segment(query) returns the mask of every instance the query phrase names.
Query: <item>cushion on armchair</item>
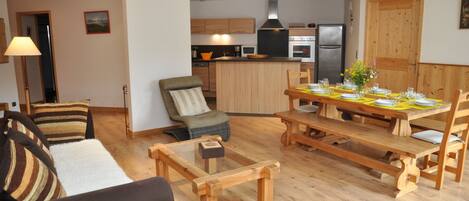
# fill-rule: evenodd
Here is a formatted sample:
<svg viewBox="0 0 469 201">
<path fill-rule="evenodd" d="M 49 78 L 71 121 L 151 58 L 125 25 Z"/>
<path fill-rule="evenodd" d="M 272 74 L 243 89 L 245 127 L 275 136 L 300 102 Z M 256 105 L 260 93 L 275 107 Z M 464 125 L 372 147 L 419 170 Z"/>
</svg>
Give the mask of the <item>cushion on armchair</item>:
<svg viewBox="0 0 469 201">
<path fill-rule="evenodd" d="M 87 102 L 69 102 L 71 103 L 47 104 L 38 104 L 32 105 L 33 116 L 33 120 L 44 134 L 49 142 L 54 143 L 83 140 L 86 134 L 89 103 Z"/>
<path fill-rule="evenodd" d="M 0 200 L 54 200 L 65 196 L 62 186 L 56 175 L 42 162 L 27 149 L 21 145 L 8 138 L 1 148 L 0 175 L 0 186 L 2 189 Z"/>
<path fill-rule="evenodd" d="M 194 116 L 186 116 L 180 117 L 182 121 L 186 124 L 189 129 L 200 128 L 217 125 L 228 122 L 229 121 L 229 117 L 224 113 L 219 111 L 214 110 L 206 113 Z"/>
<path fill-rule="evenodd" d="M 180 90 L 173 90 L 169 91 L 170 94 L 174 102 L 176 108 L 180 116 L 192 116 L 202 114 L 210 111 L 202 92 L 201 87 L 197 87 L 193 88 Z"/>
</svg>

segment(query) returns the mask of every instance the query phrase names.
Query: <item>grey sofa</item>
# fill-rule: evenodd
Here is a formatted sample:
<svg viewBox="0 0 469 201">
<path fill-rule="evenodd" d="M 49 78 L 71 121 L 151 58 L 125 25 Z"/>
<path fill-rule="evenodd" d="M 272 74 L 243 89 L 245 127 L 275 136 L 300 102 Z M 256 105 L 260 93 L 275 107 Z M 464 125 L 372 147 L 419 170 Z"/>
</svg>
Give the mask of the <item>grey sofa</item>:
<svg viewBox="0 0 469 201">
<path fill-rule="evenodd" d="M 209 112 L 199 115 L 193 116 L 180 116 L 178 113 L 173 100 L 169 92 L 172 90 L 176 90 L 187 89 L 197 87 L 202 87 L 203 84 L 200 78 L 196 76 L 189 76 L 185 77 L 182 77 L 160 80 L 159 83 L 161 94 L 165 104 L 166 109 L 171 120 L 183 123 L 187 128 L 189 135 L 190 139 L 201 137 L 203 135 L 220 135 L 224 141 L 229 140 L 230 134 L 229 117 L 223 112 L 213 110 Z"/>
</svg>

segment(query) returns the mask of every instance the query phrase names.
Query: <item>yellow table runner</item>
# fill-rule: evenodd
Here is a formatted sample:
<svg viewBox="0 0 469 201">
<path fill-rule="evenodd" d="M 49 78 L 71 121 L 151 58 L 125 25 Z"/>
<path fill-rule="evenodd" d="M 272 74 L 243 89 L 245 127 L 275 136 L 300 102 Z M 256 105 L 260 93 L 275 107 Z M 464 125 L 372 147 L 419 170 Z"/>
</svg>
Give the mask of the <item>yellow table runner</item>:
<svg viewBox="0 0 469 201">
<path fill-rule="evenodd" d="M 298 87 L 297 89 L 305 93 L 309 94 L 313 94 L 318 96 L 329 97 L 335 99 L 351 102 L 361 103 L 367 105 L 369 105 L 375 107 L 393 110 L 404 110 L 413 109 L 424 110 L 431 109 L 442 106 L 443 105 L 443 101 L 441 100 L 428 98 L 429 100 L 433 100 L 437 102 L 438 103 L 434 106 L 421 106 L 414 104 L 413 100 L 408 100 L 401 102 L 394 106 L 383 106 L 375 104 L 375 102 L 376 98 L 364 97 L 357 99 L 345 99 L 341 98 L 342 93 L 339 93 L 334 90 L 332 90 L 332 93 L 323 93 L 325 94 L 314 93 L 308 88 L 302 87 Z M 397 93 L 391 93 L 393 94 L 385 95 L 371 94 L 371 95 L 384 98 L 393 97 L 397 97 L 401 94 Z M 353 93 L 353 91 L 340 88 L 339 89 L 339 90 L 348 92 Z M 336 87 L 331 87 L 331 89 L 337 89 Z"/>
</svg>

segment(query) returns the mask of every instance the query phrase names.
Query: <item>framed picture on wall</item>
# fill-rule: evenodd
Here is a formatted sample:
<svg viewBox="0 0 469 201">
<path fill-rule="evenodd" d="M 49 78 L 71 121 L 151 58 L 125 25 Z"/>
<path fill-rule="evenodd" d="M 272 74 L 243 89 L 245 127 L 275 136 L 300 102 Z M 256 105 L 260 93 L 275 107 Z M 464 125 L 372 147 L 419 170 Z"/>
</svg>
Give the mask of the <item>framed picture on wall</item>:
<svg viewBox="0 0 469 201">
<path fill-rule="evenodd" d="M 462 29 L 469 29 L 469 0 L 462 0 L 461 10 L 461 14 L 460 27 Z"/>
<path fill-rule="evenodd" d="M 107 34 L 111 32 L 110 25 L 109 11 L 87 11 L 89 12 L 84 12 L 84 14 L 86 29 L 87 34 Z"/>
</svg>

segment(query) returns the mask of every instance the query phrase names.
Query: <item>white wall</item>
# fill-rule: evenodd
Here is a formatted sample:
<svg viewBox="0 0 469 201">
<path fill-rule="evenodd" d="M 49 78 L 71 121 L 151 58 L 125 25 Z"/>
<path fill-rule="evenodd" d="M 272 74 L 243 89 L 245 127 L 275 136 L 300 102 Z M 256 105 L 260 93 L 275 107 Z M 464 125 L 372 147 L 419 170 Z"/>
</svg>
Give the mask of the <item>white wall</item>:
<svg viewBox="0 0 469 201">
<path fill-rule="evenodd" d="M 55 62 L 57 81 L 58 95 L 61 102 L 81 100 L 91 98 L 91 106 L 114 107 L 123 107 L 122 87 L 125 82 L 126 73 L 125 56 L 125 45 L 122 0 L 43 0 L 39 1 L 35 0 L 8 0 L 8 11 L 10 16 L 12 32 L 16 35 L 17 28 L 16 17 L 16 12 L 41 11 L 51 11 L 52 41 L 55 55 Z M 84 11 L 108 10 L 110 15 L 111 29 L 111 34 L 87 35 L 84 20 Z M 18 76 L 18 84 L 21 90 L 22 76 Z M 17 67 L 18 73 L 20 68 L 17 62 Z"/>
<path fill-rule="evenodd" d="M 284 27 L 288 27 L 288 23 L 293 23 L 297 22 L 302 23 L 344 23 L 344 0 L 279 0 L 279 17 Z M 214 1 L 191 1 L 191 18 L 234 18 L 245 17 L 256 18 L 256 24 L 258 28 L 263 25 L 267 18 L 267 4 L 268 0 L 218 0 Z M 192 45 L 211 44 L 257 44 L 257 38 L 256 34 L 250 34 L 248 35 L 231 35 L 230 40 L 226 41 L 220 40 L 214 40 L 211 35 L 192 35 Z"/>
<path fill-rule="evenodd" d="M 9 63 L 4 64 L 0 64 L 0 102 L 5 102 L 10 103 L 10 108 L 13 110 L 19 110 L 18 106 L 13 108 L 12 107 L 11 103 L 14 102 L 18 103 L 18 96 L 16 80 L 14 62 L 12 57 L 10 57 Z M 11 39 L 9 23 L 9 19 L 6 0 L 0 0 L 0 18 L 3 18 L 5 21 L 7 43 L 9 43 Z"/>
<path fill-rule="evenodd" d="M 131 108 L 131 130 L 134 132 L 157 128 L 166 127 L 172 124 L 167 115 L 160 93 L 158 85 L 158 80 L 166 78 L 191 75 L 190 28 L 190 9 L 189 0 L 125 0 L 125 8 L 127 28 L 128 64 L 130 86 Z"/>
<path fill-rule="evenodd" d="M 461 5 L 461 0 L 447 0 L 443 1 L 439 0 L 425 0 L 423 26 L 421 57 L 421 62 L 430 63 L 469 65 L 469 29 L 459 29 L 459 24 Z"/>
</svg>

